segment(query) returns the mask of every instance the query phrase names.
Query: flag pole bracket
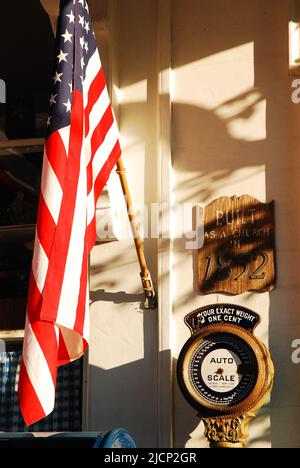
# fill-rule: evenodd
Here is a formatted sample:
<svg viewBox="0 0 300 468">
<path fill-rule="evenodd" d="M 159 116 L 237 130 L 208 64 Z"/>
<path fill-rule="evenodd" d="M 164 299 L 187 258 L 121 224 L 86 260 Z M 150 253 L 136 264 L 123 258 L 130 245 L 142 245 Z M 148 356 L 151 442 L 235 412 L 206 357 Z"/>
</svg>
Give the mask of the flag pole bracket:
<svg viewBox="0 0 300 468">
<path fill-rule="evenodd" d="M 141 272 L 141 278 L 143 286 L 146 299 L 144 304 L 144 308 L 148 310 L 151 309 L 155 309 L 158 307 L 158 303 L 157 298 L 153 284 L 150 272 L 148 272 L 147 276 L 144 276 Z"/>
</svg>

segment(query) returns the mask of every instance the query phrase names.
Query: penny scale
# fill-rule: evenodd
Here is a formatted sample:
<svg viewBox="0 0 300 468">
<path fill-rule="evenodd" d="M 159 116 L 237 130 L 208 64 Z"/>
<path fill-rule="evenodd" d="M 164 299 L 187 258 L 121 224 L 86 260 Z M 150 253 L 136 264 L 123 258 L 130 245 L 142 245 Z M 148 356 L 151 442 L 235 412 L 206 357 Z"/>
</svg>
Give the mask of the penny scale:
<svg viewBox="0 0 300 468">
<path fill-rule="evenodd" d="M 272 389 L 274 377 L 274 368 L 270 353 L 266 347 L 253 333 L 260 320 L 259 315 L 247 308 L 228 304 L 218 304 L 196 310 L 185 317 L 185 322 L 192 334 L 180 353 L 177 371 L 179 386 L 186 400 L 197 410 L 205 425 L 205 434 L 209 441 L 211 448 L 245 448 L 248 437 L 248 426 L 250 421 L 268 400 Z"/>
</svg>

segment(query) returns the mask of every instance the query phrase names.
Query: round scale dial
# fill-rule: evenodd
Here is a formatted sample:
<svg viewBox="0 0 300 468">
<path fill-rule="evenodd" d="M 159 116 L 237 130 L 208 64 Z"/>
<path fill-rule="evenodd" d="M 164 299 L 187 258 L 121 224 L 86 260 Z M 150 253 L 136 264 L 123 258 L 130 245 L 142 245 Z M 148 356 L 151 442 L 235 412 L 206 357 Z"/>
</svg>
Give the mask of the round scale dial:
<svg viewBox="0 0 300 468">
<path fill-rule="evenodd" d="M 272 364 L 265 348 L 251 333 L 238 327 L 224 325 L 222 324 L 201 329 L 188 340 L 180 353 L 177 370 L 178 380 L 182 392 L 191 405 L 203 414 L 233 414 L 256 405 L 273 375 Z"/>
<path fill-rule="evenodd" d="M 231 406 L 236 405 L 247 397 L 253 390 L 256 384 L 258 369 L 257 361 L 254 353 L 248 344 L 238 336 L 226 333 L 212 335 L 208 338 L 202 341 L 193 347 L 189 358 L 188 367 L 189 389 L 192 390 L 192 396 L 197 400 L 199 399 L 215 406 Z"/>
</svg>

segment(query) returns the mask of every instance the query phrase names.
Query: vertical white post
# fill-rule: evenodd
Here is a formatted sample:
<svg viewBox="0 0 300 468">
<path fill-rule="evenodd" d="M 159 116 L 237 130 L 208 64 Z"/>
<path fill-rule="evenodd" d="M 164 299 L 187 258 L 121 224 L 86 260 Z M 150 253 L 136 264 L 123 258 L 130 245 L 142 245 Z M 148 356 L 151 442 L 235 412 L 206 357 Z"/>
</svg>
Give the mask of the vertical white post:
<svg viewBox="0 0 300 468">
<path fill-rule="evenodd" d="M 159 76 L 159 166 L 158 175 L 160 183 L 159 191 L 160 201 L 164 210 L 160 220 L 160 238 L 158 242 L 158 294 L 159 300 L 158 321 L 158 344 L 159 348 L 158 363 L 158 442 L 160 448 L 171 448 L 173 443 L 172 426 L 173 414 L 173 381 L 171 332 L 172 316 L 172 252 L 171 229 L 171 103 L 171 0 L 158 0 L 158 54 Z"/>
</svg>

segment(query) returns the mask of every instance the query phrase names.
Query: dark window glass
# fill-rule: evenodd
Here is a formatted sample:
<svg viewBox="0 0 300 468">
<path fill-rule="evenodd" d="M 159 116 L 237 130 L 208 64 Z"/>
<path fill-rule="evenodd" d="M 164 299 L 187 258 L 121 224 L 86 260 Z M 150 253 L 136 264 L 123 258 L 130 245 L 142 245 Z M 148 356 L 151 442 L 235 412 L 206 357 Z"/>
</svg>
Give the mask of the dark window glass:
<svg viewBox="0 0 300 468">
<path fill-rule="evenodd" d="M 21 355 L 20 345 L 14 344 L 8 346 L 6 352 L 0 353 L 0 431 L 7 432 L 70 432 L 82 430 L 81 418 L 82 412 L 82 360 L 76 361 L 59 369 L 57 381 L 56 400 L 55 409 L 53 413 L 39 423 L 27 428 L 24 423 L 19 407 L 17 393 Z"/>
</svg>

